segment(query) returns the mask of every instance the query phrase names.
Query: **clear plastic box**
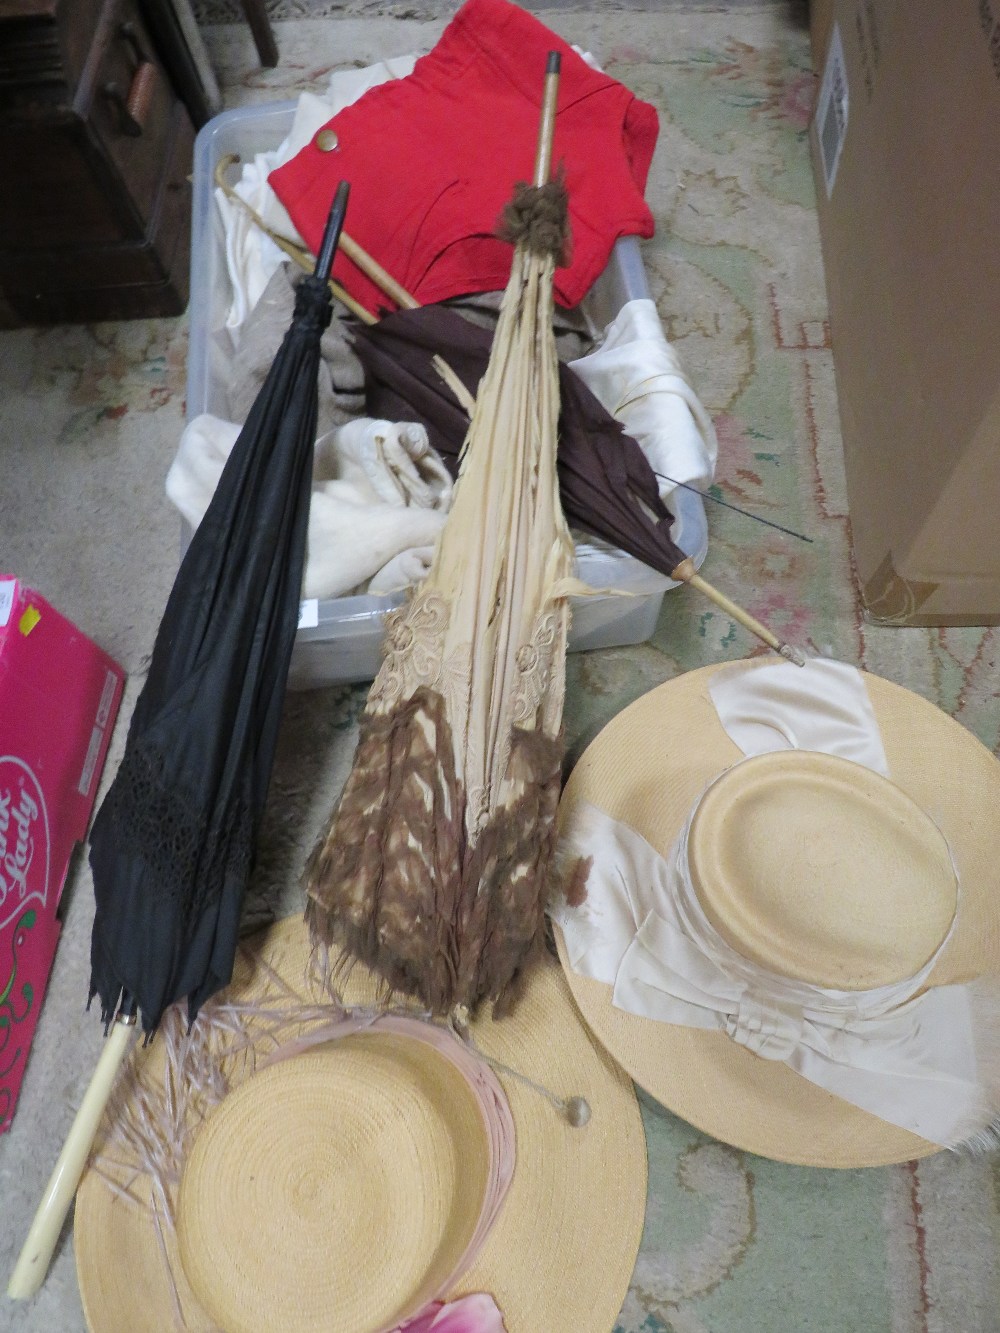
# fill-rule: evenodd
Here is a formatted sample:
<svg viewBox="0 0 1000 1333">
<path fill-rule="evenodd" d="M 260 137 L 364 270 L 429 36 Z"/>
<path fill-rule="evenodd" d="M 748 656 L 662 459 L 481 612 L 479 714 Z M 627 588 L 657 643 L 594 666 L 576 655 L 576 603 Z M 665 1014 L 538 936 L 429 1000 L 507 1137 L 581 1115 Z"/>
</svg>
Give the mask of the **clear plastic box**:
<svg viewBox="0 0 1000 1333">
<path fill-rule="evenodd" d="M 244 158 L 277 148 L 292 128 L 294 101 L 235 109 L 216 116 L 201 129 L 195 142 L 187 408 L 188 421 L 204 412 L 228 416 L 227 388 L 232 347 L 225 323 L 230 297 L 221 220 L 214 202 L 214 173 L 220 158 L 232 153 Z M 577 576 L 591 587 L 610 591 L 573 599 L 570 652 L 640 643 L 652 636 L 666 589 L 676 586 L 669 578 L 601 542 L 577 543 Z M 353 595 L 318 603 L 316 626 L 298 630 L 289 679 L 290 688 L 302 689 L 373 679 L 381 661 L 384 613 L 402 603 L 404 593 L 385 596 Z M 629 236 L 616 242 L 609 264 L 584 301 L 584 309 L 593 327 L 604 328 L 627 301 L 649 296 L 638 240 Z M 674 540 L 700 565 L 707 550 L 707 529 L 702 501 L 696 493 L 679 489 L 672 497 Z"/>
</svg>

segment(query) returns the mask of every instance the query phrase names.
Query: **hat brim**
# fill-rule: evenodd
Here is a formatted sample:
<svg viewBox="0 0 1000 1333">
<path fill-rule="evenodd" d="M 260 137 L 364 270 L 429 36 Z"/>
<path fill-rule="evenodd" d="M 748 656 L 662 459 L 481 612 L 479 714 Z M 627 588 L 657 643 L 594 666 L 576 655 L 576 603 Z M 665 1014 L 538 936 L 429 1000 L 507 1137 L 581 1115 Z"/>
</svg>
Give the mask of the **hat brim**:
<svg viewBox="0 0 1000 1333">
<path fill-rule="evenodd" d="M 612 1328 L 626 1295 L 642 1235 L 646 1193 L 645 1137 L 635 1092 L 630 1080 L 593 1039 L 581 1021 L 559 966 L 548 958 L 536 968 L 511 1016 L 497 1022 L 483 1017 L 471 1025 L 475 1042 L 485 1054 L 562 1096 L 583 1095 L 591 1106 L 592 1118 L 583 1129 L 571 1127 L 543 1095 L 499 1071 L 515 1123 L 517 1164 L 503 1208 L 478 1258 L 448 1298 L 482 1290 L 494 1295 L 509 1333 L 533 1333 L 542 1328 L 605 1332 Z M 215 1328 L 186 1282 L 173 1230 L 158 1226 L 154 1212 L 116 1193 L 93 1168 L 86 1173 L 77 1194 L 74 1241 L 78 1277 L 88 1327 L 103 1333 L 157 1333 L 174 1325 L 175 1292 L 190 1333 L 207 1333 Z M 254 965 L 258 959 L 305 995 L 310 950 L 307 927 L 298 918 L 280 922 L 244 944 L 227 994 L 242 1001 L 253 998 L 261 985 L 265 970 Z M 343 987 L 347 1004 L 373 1004 L 378 983 L 356 966 Z M 128 1193 L 145 1204 L 150 1198 L 149 1177 L 133 1182 Z M 156 1041 L 133 1058 L 163 1063 Z"/>
<path fill-rule="evenodd" d="M 650 1096 L 701 1131 L 738 1148 L 788 1163 L 843 1168 L 883 1165 L 924 1157 L 939 1150 L 939 1146 L 865 1112 L 814 1085 L 780 1062 L 762 1059 L 719 1033 L 677 1026 L 630 1014 L 612 1005 L 612 987 L 572 972 L 558 928 L 557 944 L 571 990 L 583 1016 L 602 1045 Z M 949 842 L 960 878 L 959 912 L 954 934 L 930 978 L 931 986 L 966 981 L 1000 970 L 1000 897 L 994 888 L 1000 859 L 1000 762 L 966 729 L 918 695 L 870 674 L 862 672 L 880 729 L 892 780 L 933 818 Z M 708 692 L 709 679 L 725 666 L 712 666 L 688 673 L 654 689 L 617 715 L 589 745 L 571 774 L 562 799 L 561 818 L 579 801 L 589 801 L 636 831 L 666 855 L 692 807 L 710 782 L 743 756 L 722 728 Z"/>
</svg>

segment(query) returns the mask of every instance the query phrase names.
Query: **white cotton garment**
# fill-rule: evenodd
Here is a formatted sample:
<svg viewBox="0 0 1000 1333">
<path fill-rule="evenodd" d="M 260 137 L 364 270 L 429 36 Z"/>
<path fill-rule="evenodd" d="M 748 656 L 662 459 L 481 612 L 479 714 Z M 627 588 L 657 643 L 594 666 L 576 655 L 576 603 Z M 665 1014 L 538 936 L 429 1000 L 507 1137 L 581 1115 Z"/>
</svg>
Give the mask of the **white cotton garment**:
<svg viewBox="0 0 1000 1333">
<path fill-rule="evenodd" d="M 369 580 L 367 591 L 372 594 L 386 594 L 417 586 L 429 573 L 432 565 L 435 546 L 411 548 L 394 557 Z"/>
<path fill-rule="evenodd" d="M 658 476 L 658 486 L 664 499 L 675 489 L 675 481 L 702 489 L 713 479 L 718 449 L 713 422 L 693 389 L 676 352 L 666 338 L 653 300 L 645 298 L 627 302 L 607 329 L 599 349 L 568 364 L 604 406 L 624 426 L 625 432 L 637 441 Z"/>
<path fill-rule="evenodd" d="M 374 591 L 387 592 L 407 585 L 399 579 L 413 571 L 421 578 L 450 508 L 452 484 L 445 467 L 428 442 L 425 429 L 419 425 L 360 418 L 326 435 L 318 442 L 307 541 L 308 545 L 302 597 L 326 600 L 367 588 L 372 577 L 379 576 Z M 241 426 L 203 413 L 187 425 L 166 480 L 166 493 L 193 530 L 205 515 Z"/>
</svg>

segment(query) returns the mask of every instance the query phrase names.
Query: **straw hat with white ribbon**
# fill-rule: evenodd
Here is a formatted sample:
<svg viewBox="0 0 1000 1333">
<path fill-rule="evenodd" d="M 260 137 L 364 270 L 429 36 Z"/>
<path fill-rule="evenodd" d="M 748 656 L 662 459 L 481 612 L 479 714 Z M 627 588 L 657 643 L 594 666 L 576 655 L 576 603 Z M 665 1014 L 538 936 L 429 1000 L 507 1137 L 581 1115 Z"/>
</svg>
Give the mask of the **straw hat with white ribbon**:
<svg viewBox="0 0 1000 1333">
<path fill-rule="evenodd" d="M 832 1167 L 877 1165 L 928 1155 L 944 1146 L 995 1146 L 1000 1122 L 1000 820 L 1000 763 L 961 725 L 907 689 L 838 663 L 815 658 L 803 669 L 771 660 L 694 671 L 653 690 L 614 718 L 585 751 L 565 788 L 560 814 L 568 893 L 553 911 L 561 957 L 576 1001 L 596 1036 L 642 1087 L 676 1114 L 723 1141 L 778 1160 Z"/>
<path fill-rule="evenodd" d="M 171 1010 L 151 1047 L 139 1049 L 113 1103 L 77 1197 L 74 1236 L 78 1275 L 88 1326 L 103 1333 L 161 1333 L 165 1329 L 262 1333 L 328 1328 L 344 1333 L 396 1329 L 434 1300 L 450 1302 L 475 1292 L 494 1301 L 508 1333 L 564 1328 L 604 1333 L 612 1327 L 627 1290 L 642 1233 L 646 1188 L 645 1139 L 633 1086 L 581 1024 L 559 966 L 550 959 L 538 965 L 514 1014 L 501 1021 L 477 1020 L 461 1043 L 448 1029 L 397 1012 L 371 1021 L 379 987 L 357 966 L 342 990 L 351 1013 L 329 1020 L 329 997 L 310 969 L 309 930 L 300 918 L 276 924 L 240 948 L 232 986 L 202 1012 L 189 1036 L 183 1015 Z M 499 1324 L 473 1321 L 467 1327 L 493 1331 Z"/>
</svg>

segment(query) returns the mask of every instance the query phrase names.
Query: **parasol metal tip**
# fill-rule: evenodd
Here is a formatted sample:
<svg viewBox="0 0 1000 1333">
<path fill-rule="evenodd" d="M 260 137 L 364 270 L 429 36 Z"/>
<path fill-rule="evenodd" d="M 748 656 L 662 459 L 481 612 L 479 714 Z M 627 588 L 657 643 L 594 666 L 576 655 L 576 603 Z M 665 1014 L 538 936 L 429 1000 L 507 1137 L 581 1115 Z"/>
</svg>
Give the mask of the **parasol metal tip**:
<svg viewBox="0 0 1000 1333">
<path fill-rule="evenodd" d="M 348 180 L 341 180 L 334 195 L 316 262 L 314 273 L 324 281 L 328 281 L 332 267 L 334 255 L 338 245 L 345 218 L 350 188 Z"/>
<path fill-rule="evenodd" d="M 783 643 L 778 647 L 778 652 L 787 660 L 799 667 L 806 667 L 806 658 L 804 653 L 798 648 L 793 645 L 787 643 Z"/>
<path fill-rule="evenodd" d="M 561 67 L 561 53 L 558 51 L 550 51 L 548 54 L 546 68 L 546 75 L 559 74 Z"/>
<path fill-rule="evenodd" d="M 138 1002 L 131 992 L 123 987 L 120 994 L 116 1017 L 117 1021 L 128 1022 L 134 1022 L 138 1011 Z"/>
</svg>

